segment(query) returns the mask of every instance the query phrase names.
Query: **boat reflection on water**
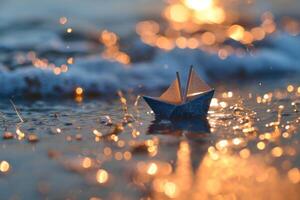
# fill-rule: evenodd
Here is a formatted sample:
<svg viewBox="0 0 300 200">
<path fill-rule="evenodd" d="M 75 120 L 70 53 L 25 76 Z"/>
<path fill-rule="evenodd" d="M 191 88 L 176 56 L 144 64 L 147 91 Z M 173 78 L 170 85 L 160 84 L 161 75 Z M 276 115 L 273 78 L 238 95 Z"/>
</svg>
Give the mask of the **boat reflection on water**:
<svg viewBox="0 0 300 200">
<path fill-rule="evenodd" d="M 163 134 L 179 136 L 189 134 L 187 135 L 193 134 L 197 134 L 197 135 L 201 134 L 202 137 L 205 136 L 210 133 L 210 127 L 209 123 L 207 119 L 196 118 L 192 118 L 187 120 L 186 119 L 166 120 L 158 118 L 154 118 L 156 119 L 149 125 L 147 133 L 150 134 Z"/>
</svg>

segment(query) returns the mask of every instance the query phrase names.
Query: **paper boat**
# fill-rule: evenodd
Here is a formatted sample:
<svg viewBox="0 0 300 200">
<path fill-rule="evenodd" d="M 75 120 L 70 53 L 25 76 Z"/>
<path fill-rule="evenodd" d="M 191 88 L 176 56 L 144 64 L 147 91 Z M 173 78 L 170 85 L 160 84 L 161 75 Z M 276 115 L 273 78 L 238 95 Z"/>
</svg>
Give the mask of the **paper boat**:
<svg viewBox="0 0 300 200">
<path fill-rule="evenodd" d="M 143 96 L 144 99 L 151 108 L 157 117 L 166 119 L 177 118 L 187 118 L 198 117 L 205 118 L 209 109 L 210 103 L 212 98 L 214 94 L 214 90 L 198 77 L 192 66 L 191 65 L 185 89 L 183 92 L 182 88 L 179 73 L 176 73 L 177 77 L 166 91 L 159 97 L 153 97 Z"/>
</svg>

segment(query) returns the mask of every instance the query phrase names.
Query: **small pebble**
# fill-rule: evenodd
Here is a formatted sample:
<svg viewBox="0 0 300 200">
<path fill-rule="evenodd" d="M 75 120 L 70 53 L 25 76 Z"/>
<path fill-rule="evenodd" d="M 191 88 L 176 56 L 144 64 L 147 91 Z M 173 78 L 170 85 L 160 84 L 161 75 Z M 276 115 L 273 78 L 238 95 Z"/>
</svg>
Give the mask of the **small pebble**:
<svg viewBox="0 0 300 200">
<path fill-rule="evenodd" d="M 101 124 L 105 124 L 105 125 L 109 126 L 113 124 L 112 122 L 112 118 L 111 120 L 110 116 L 106 115 L 105 116 L 101 116 L 100 118 L 100 122 Z"/>
<path fill-rule="evenodd" d="M 14 135 L 13 133 L 9 132 L 4 132 L 3 137 L 2 135 L 3 139 L 13 139 Z"/>
<path fill-rule="evenodd" d="M 29 134 L 27 137 L 28 141 L 31 143 L 35 143 L 39 141 L 39 139 L 37 135 L 35 134 Z"/>
<path fill-rule="evenodd" d="M 75 139 L 79 141 L 82 140 L 82 135 L 80 134 L 76 134 L 75 137 Z"/>
<path fill-rule="evenodd" d="M 126 113 L 123 118 L 123 123 L 127 124 L 128 123 L 134 122 L 135 120 L 133 116 L 133 115 Z"/>
</svg>

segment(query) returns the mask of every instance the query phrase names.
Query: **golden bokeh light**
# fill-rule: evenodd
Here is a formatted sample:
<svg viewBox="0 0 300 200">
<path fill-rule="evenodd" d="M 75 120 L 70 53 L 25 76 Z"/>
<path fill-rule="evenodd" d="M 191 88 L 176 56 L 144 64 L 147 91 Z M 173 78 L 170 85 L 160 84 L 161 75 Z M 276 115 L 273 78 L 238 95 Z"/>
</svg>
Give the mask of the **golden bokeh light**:
<svg viewBox="0 0 300 200">
<path fill-rule="evenodd" d="M 153 175 L 157 173 L 158 168 L 156 164 L 155 163 L 151 163 L 148 168 L 147 172 L 149 175 Z"/>
<path fill-rule="evenodd" d="M 184 3 L 188 8 L 195 10 L 200 11 L 211 8 L 213 5 L 213 0 L 185 0 Z"/>
<path fill-rule="evenodd" d="M 81 96 L 83 93 L 83 88 L 81 87 L 77 87 L 75 90 L 76 95 Z"/>
<path fill-rule="evenodd" d="M 265 149 L 266 146 L 264 142 L 261 141 L 257 143 L 257 147 L 260 151 L 261 150 Z"/>
<path fill-rule="evenodd" d="M 115 33 L 107 30 L 103 30 L 100 35 L 99 40 L 105 47 L 104 51 L 101 54 L 103 58 L 121 63 L 126 65 L 130 63 L 130 56 L 124 52 L 120 50 L 119 43 L 118 45 L 119 38 Z"/>
<path fill-rule="evenodd" d="M 240 156 L 240 157 L 245 159 L 249 158 L 250 154 L 251 156 L 250 150 L 245 148 L 246 149 L 243 149 L 239 152 Z"/>
<path fill-rule="evenodd" d="M 283 152 L 282 148 L 280 147 L 274 147 L 271 152 L 271 153 L 274 157 L 278 157 L 282 156 Z"/>
<path fill-rule="evenodd" d="M 9 171 L 10 167 L 10 164 L 6 161 L 4 160 L 0 162 L 0 172 L 5 173 Z"/>
<path fill-rule="evenodd" d="M 167 12 L 166 15 L 170 17 L 173 21 L 181 23 L 188 21 L 190 13 L 188 9 L 184 6 L 181 4 L 173 4 L 168 8 L 166 12 Z"/>
<path fill-rule="evenodd" d="M 229 37 L 237 41 L 238 41 L 242 40 L 244 36 L 245 30 L 242 26 L 238 25 L 233 25 L 228 29 L 227 33 Z"/>
<path fill-rule="evenodd" d="M 287 91 L 291 93 L 292 92 L 294 91 L 294 86 L 292 85 L 288 85 L 287 87 Z"/>
<path fill-rule="evenodd" d="M 300 181 L 300 174 L 299 169 L 295 168 L 293 168 L 289 170 L 288 173 L 288 177 L 291 182 L 295 184 L 299 183 Z"/>
<path fill-rule="evenodd" d="M 86 169 L 91 167 L 92 166 L 92 162 L 91 158 L 87 157 L 85 157 L 82 162 L 82 167 Z"/>
<path fill-rule="evenodd" d="M 107 182 L 109 178 L 109 175 L 107 171 L 103 169 L 99 169 L 96 174 L 96 179 L 98 183 L 103 184 Z"/>
<path fill-rule="evenodd" d="M 269 35 L 276 31 L 276 26 L 273 15 L 269 12 L 262 13 L 261 23 L 255 26 L 247 24 L 241 24 L 248 20 L 242 18 L 243 15 L 233 10 L 237 8 L 234 2 L 227 4 L 218 0 L 168 0 L 165 8 L 162 13 L 165 18 L 167 23 L 159 23 L 152 20 L 139 22 L 136 26 L 136 31 L 138 35 L 140 35 L 142 41 L 147 44 L 168 51 L 177 48 L 186 49 L 184 48 L 195 49 L 200 49 L 207 52 L 217 54 L 221 60 L 227 59 L 232 54 L 236 54 L 243 57 L 247 52 L 247 48 L 251 46 L 254 42 L 263 40 Z M 232 39 L 236 41 L 242 46 L 238 47 L 231 44 L 225 44 Z M 231 9 L 231 3 L 233 4 Z"/>
</svg>

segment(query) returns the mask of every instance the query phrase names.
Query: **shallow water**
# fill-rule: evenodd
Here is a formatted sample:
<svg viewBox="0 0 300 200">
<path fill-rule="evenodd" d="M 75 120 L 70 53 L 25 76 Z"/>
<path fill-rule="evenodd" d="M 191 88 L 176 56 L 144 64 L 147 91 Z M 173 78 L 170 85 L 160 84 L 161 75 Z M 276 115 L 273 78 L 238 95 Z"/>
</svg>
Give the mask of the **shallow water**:
<svg viewBox="0 0 300 200">
<path fill-rule="evenodd" d="M 20 123 L 19 119 L 9 102 L 2 102 L 0 108 L 3 115 L 2 119 L 1 132 L 8 131 L 14 133 L 14 139 L 1 139 L 0 159 L 8 162 L 10 167 L 7 173 L 0 172 L 0 194 L 3 199 L 90 199 L 94 198 L 109 199 L 137 199 L 150 197 L 154 199 L 180 199 L 188 197 L 192 199 L 252 199 L 254 194 L 257 199 L 299 199 L 300 173 L 297 168 L 300 163 L 298 158 L 299 146 L 299 93 L 294 80 L 294 90 L 289 92 L 282 83 L 274 84 L 270 80 L 258 83 L 250 83 L 237 89 L 232 85 L 217 89 L 218 104 L 214 99 L 208 117 L 209 129 L 206 122 L 198 119 L 190 121 L 156 121 L 150 110 L 141 99 L 135 104 L 136 96 L 130 95 L 126 96 L 128 111 L 124 113 L 126 106 L 117 100 L 85 99 L 80 103 L 73 100 L 59 101 L 15 101 L 24 122 Z M 31 133 L 38 137 L 38 142 L 27 139 Z M 110 116 L 112 124 L 106 125 L 106 116 Z M 25 135 L 15 133 L 18 127 Z M 125 122 L 123 117 L 127 114 Z"/>
</svg>

